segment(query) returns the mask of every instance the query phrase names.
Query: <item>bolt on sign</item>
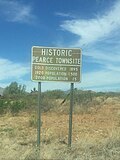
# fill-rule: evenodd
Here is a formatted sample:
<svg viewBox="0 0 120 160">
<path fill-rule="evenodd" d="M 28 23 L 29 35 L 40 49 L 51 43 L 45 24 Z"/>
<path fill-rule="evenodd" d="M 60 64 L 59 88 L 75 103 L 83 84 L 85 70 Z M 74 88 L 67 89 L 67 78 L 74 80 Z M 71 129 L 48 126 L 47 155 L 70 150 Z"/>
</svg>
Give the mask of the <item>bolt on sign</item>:
<svg viewBox="0 0 120 160">
<path fill-rule="evenodd" d="M 81 80 L 81 60 L 82 58 L 81 49 L 77 48 L 58 48 L 32 46 L 32 57 L 31 76 L 33 77 L 31 77 L 33 81 L 41 82 L 44 81 L 50 81 L 67 82 L 72 82 L 70 83 L 80 82 Z"/>
</svg>

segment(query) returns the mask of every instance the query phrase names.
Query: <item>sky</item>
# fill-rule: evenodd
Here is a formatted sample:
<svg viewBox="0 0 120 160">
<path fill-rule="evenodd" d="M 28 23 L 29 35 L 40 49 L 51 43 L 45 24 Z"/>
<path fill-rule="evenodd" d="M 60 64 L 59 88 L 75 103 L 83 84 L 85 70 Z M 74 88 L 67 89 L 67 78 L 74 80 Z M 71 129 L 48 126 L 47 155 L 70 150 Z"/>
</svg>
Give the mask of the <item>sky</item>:
<svg viewBox="0 0 120 160">
<path fill-rule="evenodd" d="M 32 46 L 58 47 L 65 48 L 82 48 L 82 71 L 81 75 L 82 79 L 81 83 L 76 83 L 75 88 L 84 90 L 105 91 L 120 91 L 120 0 L 51 0 L 0 0 L 0 87 L 4 88 L 12 82 L 16 81 L 20 84 L 25 84 L 27 91 L 31 91 L 35 86 L 37 89 L 38 83 L 36 82 L 31 82 L 31 50 Z M 42 91 L 57 89 L 65 90 L 69 90 L 70 86 L 70 83 L 54 82 L 42 82 Z"/>
</svg>

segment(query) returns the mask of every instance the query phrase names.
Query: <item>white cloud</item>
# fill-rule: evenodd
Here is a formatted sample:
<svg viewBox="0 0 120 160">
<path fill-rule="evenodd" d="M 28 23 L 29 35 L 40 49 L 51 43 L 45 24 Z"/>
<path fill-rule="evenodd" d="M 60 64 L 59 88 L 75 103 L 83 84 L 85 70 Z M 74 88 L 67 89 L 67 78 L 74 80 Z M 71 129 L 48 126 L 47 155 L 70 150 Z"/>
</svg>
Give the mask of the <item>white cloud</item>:
<svg viewBox="0 0 120 160">
<path fill-rule="evenodd" d="M 13 80 L 17 80 L 22 77 L 29 73 L 29 66 L 25 65 L 21 63 L 13 63 L 12 61 L 5 59 L 0 58 L 0 67 L 1 65 L 0 70 L 0 82 L 6 81 L 7 79 L 7 81 L 11 80 L 15 81 Z"/>
<path fill-rule="evenodd" d="M 70 13 L 68 13 L 56 12 L 55 14 L 58 16 L 62 17 L 71 18 L 75 18 L 75 16 Z"/>
<path fill-rule="evenodd" d="M 76 45 L 77 46 L 82 46 L 84 44 L 89 44 L 98 41 L 105 39 L 106 37 L 117 29 L 120 28 L 120 10 L 119 12 L 120 5 L 120 1 L 117 1 L 114 6 L 110 10 L 103 15 L 97 15 L 96 18 L 87 20 L 81 19 L 71 20 L 67 20 L 62 23 L 61 26 L 63 29 L 75 34 L 79 36 L 79 40 Z"/>
<path fill-rule="evenodd" d="M 83 76 L 81 85 L 85 87 L 92 87 L 96 86 L 99 87 L 104 85 L 108 86 L 108 84 L 111 88 L 111 85 L 119 84 L 120 82 L 120 76 L 119 72 L 115 71 L 116 72 L 112 71 L 102 70 L 100 71 L 94 72 L 84 73 Z"/>
<path fill-rule="evenodd" d="M 120 1 L 116 0 L 113 6 L 107 10 L 104 14 L 100 15 L 95 15 L 97 16 L 93 19 L 81 19 L 65 20 L 60 26 L 64 31 L 68 31 L 78 36 L 78 40 L 77 41 L 75 40 L 71 46 L 76 47 L 81 47 L 82 49 L 83 55 L 87 56 L 89 60 L 88 64 L 89 63 L 93 63 L 96 68 L 97 71 L 92 70 L 86 73 L 83 73 L 82 83 L 77 85 L 79 87 L 80 86 L 84 88 L 88 88 L 92 89 L 95 88 L 99 90 L 101 89 L 101 90 L 106 88 L 110 90 L 116 86 L 117 89 L 120 90 L 119 83 L 120 85 L 120 49 L 119 51 L 120 42 Z M 101 67 L 97 68 L 99 63 Z"/>
<path fill-rule="evenodd" d="M 113 68 L 119 70 L 116 68 L 120 67 L 120 65 L 118 65 L 118 63 L 120 64 L 120 53 L 119 49 L 120 43 L 120 8 L 120 1 L 115 1 L 114 5 L 105 12 L 104 15 L 97 15 L 96 18 L 87 20 L 81 19 L 68 20 L 64 21 L 61 25 L 62 29 L 66 30 L 78 36 L 78 41 L 75 41 L 72 45 L 72 46 L 79 47 L 81 46 L 83 50 L 83 54 L 87 56 L 90 56 L 92 61 L 97 63 L 99 64 L 103 64 L 108 68 Z M 111 66 L 110 64 L 111 62 Z"/>
<path fill-rule="evenodd" d="M 35 20 L 35 16 L 32 13 L 32 7 L 30 5 L 26 5 L 19 2 L 15 0 L 12 1 L 8 0 L 0 0 L 0 14 L 4 16 L 7 21 L 15 22 L 26 23 L 31 23 Z"/>
<path fill-rule="evenodd" d="M 103 48 L 98 49 L 94 49 L 94 47 L 90 47 L 92 48 L 87 50 L 88 51 L 83 51 L 83 54 L 90 57 L 89 60 L 91 63 L 96 63 L 101 65 L 102 67 L 108 69 L 106 70 L 116 71 L 120 71 L 120 53 L 119 53 L 115 50 L 114 49 L 112 50 L 111 48 L 105 51 L 101 49 Z"/>
</svg>

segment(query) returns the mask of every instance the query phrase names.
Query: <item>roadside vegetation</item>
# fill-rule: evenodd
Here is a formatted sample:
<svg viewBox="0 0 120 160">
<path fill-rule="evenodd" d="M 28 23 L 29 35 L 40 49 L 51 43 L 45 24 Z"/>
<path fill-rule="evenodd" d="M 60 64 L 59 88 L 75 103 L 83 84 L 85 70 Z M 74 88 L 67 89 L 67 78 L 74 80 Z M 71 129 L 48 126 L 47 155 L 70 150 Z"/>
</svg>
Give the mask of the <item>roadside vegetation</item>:
<svg viewBox="0 0 120 160">
<path fill-rule="evenodd" d="M 13 115 L 17 114 L 21 111 L 29 110 L 30 111 L 36 110 L 38 103 L 38 93 L 36 89 L 34 87 L 31 91 L 31 93 L 27 93 L 26 90 L 26 86 L 24 85 L 20 85 L 16 82 L 12 82 L 8 87 L 6 87 L 3 93 L 3 95 L 0 99 L 0 114 L 4 114 L 8 112 L 13 114 Z M 99 107 L 103 105 L 107 100 L 108 99 L 119 99 L 120 97 L 120 92 L 94 92 L 90 90 L 88 91 L 79 90 L 75 89 L 74 92 L 74 113 L 89 113 L 91 109 L 91 108 L 96 107 L 99 109 Z M 42 93 L 41 96 L 41 100 L 42 112 L 46 112 L 50 111 L 55 112 L 60 112 L 68 114 L 69 110 L 70 92 L 71 91 L 52 90 L 54 91 L 47 91 Z"/>
<path fill-rule="evenodd" d="M 26 85 L 20 85 L 16 82 L 12 82 L 9 86 L 4 89 L 3 96 L 0 97 L 0 159 L 8 160 L 37 160 L 37 159 L 70 160 L 119 160 L 120 154 L 120 92 L 97 92 L 74 89 L 74 97 L 73 120 L 73 126 L 72 147 L 68 149 L 68 128 L 69 116 L 70 95 L 70 91 L 65 91 L 57 90 L 42 92 L 41 97 L 42 116 L 41 139 L 41 151 L 39 159 L 38 154 L 36 146 L 37 124 L 37 117 L 38 95 L 37 89 L 34 87 L 30 94 L 26 92 Z"/>
</svg>

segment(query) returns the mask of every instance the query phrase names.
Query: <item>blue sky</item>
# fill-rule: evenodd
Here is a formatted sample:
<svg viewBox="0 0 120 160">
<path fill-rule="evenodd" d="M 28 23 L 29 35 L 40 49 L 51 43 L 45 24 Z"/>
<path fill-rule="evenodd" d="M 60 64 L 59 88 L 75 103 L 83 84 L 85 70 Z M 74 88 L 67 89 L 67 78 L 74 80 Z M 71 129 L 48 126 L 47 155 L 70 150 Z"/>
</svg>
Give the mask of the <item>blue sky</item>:
<svg viewBox="0 0 120 160">
<path fill-rule="evenodd" d="M 11 82 L 16 81 L 20 84 L 24 84 L 27 86 L 27 90 L 30 91 L 33 87 L 37 87 L 37 83 L 31 81 L 31 47 L 34 46 L 63 47 L 64 48 L 72 47 L 71 48 L 77 47 L 82 49 L 82 82 L 78 84 L 75 84 L 75 87 L 79 89 L 89 89 L 97 91 L 120 91 L 120 0 L 52 0 L 0 0 L 0 86 L 5 87 L 11 83 Z M 42 90 L 45 91 L 45 90 L 58 89 L 68 90 L 70 85 L 69 83 L 44 82 L 42 85 Z"/>
</svg>

